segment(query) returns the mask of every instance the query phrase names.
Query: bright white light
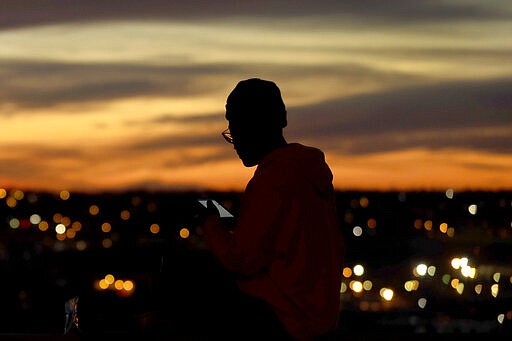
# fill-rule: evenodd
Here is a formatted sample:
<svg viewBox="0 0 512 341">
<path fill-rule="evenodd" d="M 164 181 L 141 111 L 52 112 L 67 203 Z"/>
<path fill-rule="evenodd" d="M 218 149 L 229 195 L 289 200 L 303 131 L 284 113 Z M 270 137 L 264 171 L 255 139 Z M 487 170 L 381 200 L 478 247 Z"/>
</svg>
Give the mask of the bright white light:
<svg viewBox="0 0 512 341">
<path fill-rule="evenodd" d="M 465 277 L 470 277 L 471 271 L 471 267 L 469 266 L 463 266 L 461 269 L 461 274 Z"/>
<path fill-rule="evenodd" d="M 496 298 L 497 297 L 499 292 L 499 288 L 498 284 L 493 284 L 491 287 L 491 292 L 492 296 Z"/>
<path fill-rule="evenodd" d="M 453 258 L 451 262 L 451 266 L 455 269 L 459 269 L 461 265 L 460 264 L 460 258 Z"/>
<path fill-rule="evenodd" d="M 388 301 L 392 300 L 394 294 L 393 290 L 386 288 L 382 288 L 380 291 L 380 295 L 386 300 Z"/>
<path fill-rule="evenodd" d="M 434 276 L 436 271 L 436 267 L 434 266 L 429 266 L 427 270 L 427 273 L 430 274 L 428 275 L 432 277 Z"/>
<path fill-rule="evenodd" d="M 353 273 L 357 276 L 359 276 L 363 275 L 364 271 L 364 267 L 363 266 L 358 264 L 359 265 L 355 265 L 353 269 Z"/>
<path fill-rule="evenodd" d="M 427 265 L 423 264 L 418 264 L 416 268 L 416 272 L 421 276 L 423 276 L 427 273 L 427 269 L 428 269 Z"/>
<path fill-rule="evenodd" d="M 32 214 L 30 217 L 30 222 L 35 225 L 39 224 L 41 221 L 41 217 L 37 214 Z"/>
<path fill-rule="evenodd" d="M 420 298 L 418 301 L 418 306 L 422 309 L 424 309 L 427 303 L 427 299 L 425 298 Z"/>
<path fill-rule="evenodd" d="M 454 195 L 454 190 L 452 189 L 447 189 L 445 193 L 445 194 L 447 198 L 452 199 Z"/>
<path fill-rule="evenodd" d="M 355 292 L 361 292 L 363 289 L 363 284 L 359 281 L 351 281 L 350 286 L 351 289 Z"/>
<path fill-rule="evenodd" d="M 504 322 L 505 315 L 503 314 L 499 314 L 497 317 L 498 322 L 501 324 Z"/>
<path fill-rule="evenodd" d="M 358 237 L 362 235 L 363 230 L 362 229 L 360 226 L 355 226 L 352 231 L 354 235 Z"/>
<path fill-rule="evenodd" d="M 61 224 L 57 224 L 55 228 L 56 233 L 60 234 L 64 234 L 66 232 L 66 228 L 65 225 Z"/>
<path fill-rule="evenodd" d="M 473 204 L 469 206 L 468 209 L 469 213 L 473 215 L 476 215 L 477 211 L 477 205 L 475 204 Z"/>
</svg>

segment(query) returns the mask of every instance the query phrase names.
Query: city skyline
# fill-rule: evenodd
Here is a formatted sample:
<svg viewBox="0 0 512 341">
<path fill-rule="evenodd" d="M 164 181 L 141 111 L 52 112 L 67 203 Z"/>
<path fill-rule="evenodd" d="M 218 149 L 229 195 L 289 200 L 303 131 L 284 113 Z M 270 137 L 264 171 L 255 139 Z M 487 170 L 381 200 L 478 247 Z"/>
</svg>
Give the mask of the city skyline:
<svg viewBox="0 0 512 341">
<path fill-rule="evenodd" d="M 170 3 L 166 1 L 67 2 L 62 0 L 24 1 L 5 0 L 0 6 L 0 101 L 0 122 L 3 131 L 0 137 L 0 187 L 49 190 L 94 191 L 121 189 L 191 189 L 242 190 L 255 168 L 244 168 L 234 151 L 219 134 L 228 125 L 224 117 L 225 99 L 239 80 L 254 77 L 272 80 L 280 87 L 287 107 L 289 126 L 283 131 L 289 142 L 298 142 L 322 148 L 333 171 L 336 189 L 381 190 L 495 190 L 512 188 L 512 81 L 512 37 L 512 5 L 501 1 L 454 0 L 426 2 L 394 1 L 331 1 L 321 2 L 267 1 L 251 2 L 223 1 L 214 3 L 199 1 Z"/>
</svg>

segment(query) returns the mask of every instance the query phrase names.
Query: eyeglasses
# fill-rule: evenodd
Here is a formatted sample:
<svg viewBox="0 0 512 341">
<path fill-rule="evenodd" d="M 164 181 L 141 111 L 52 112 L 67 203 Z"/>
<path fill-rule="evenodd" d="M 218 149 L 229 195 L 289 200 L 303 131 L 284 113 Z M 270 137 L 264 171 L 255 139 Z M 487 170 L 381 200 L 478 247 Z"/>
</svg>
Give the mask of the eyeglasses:
<svg viewBox="0 0 512 341">
<path fill-rule="evenodd" d="M 230 128 L 227 128 L 221 133 L 225 140 L 229 143 L 233 144 L 233 138 L 229 129 Z"/>
</svg>

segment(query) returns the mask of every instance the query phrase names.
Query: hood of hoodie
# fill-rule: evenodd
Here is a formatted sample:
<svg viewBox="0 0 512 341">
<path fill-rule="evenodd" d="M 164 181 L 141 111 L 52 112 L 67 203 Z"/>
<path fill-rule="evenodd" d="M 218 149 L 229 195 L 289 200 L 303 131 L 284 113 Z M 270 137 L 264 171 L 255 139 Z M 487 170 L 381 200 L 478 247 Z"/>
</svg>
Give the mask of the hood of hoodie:
<svg viewBox="0 0 512 341">
<path fill-rule="evenodd" d="M 323 196 L 331 195 L 334 191 L 332 181 L 334 176 L 325 160 L 325 156 L 323 152 L 316 148 L 296 143 L 291 143 L 283 147 L 277 149 L 268 154 L 259 164 L 256 172 L 263 172 L 267 169 L 280 170 L 280 175 L 284 177 L 298 177 L 302 179 L 313 186 L 316 192 Z"/>
</svg>

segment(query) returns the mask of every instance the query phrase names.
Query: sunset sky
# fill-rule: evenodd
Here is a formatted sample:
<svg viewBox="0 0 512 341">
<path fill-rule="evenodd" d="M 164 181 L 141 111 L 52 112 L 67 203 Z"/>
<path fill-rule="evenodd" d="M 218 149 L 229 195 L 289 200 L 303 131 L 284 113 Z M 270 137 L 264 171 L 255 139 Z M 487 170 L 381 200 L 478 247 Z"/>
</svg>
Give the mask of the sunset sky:
<svg viewBox="0 0 512 341">
<path fill-rule="evenodd" d="M 208 0 L 176 1 L 0 0 L 0 188 L 90 191 L 128 189 L 191 189 L 242 190 L 256 168 L 245 168 L 220 133 L 228 125 L 223 115 L 226 97 L 239 80 L 255 77 L 272 80 L 280 87 L 288 112 L 288 126 L 284 131 L 287 140 L 315 146 L 323 150 L 334 174 L 335 188 L 369 190 L 512 189 L 512 2 L 501 0 L 442 0 L 256 1 Z"/>
</svg>

